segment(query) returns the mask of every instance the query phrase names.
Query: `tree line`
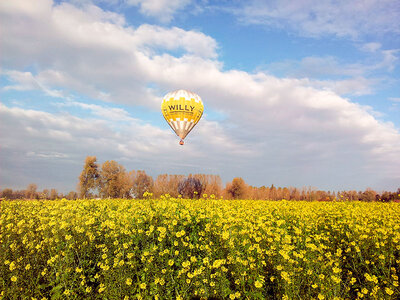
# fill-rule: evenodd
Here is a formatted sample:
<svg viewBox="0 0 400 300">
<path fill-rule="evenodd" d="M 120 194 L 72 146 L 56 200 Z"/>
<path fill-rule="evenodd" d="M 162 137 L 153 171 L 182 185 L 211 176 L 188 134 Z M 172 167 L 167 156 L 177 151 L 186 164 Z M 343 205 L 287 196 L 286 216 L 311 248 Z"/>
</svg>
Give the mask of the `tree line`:
<svg viewBox="0 0 400 300">
<path fill-rule="evenodd" d="M 122 198 L 129 199 L 134 198 L 138 199 L 151 197 L 158 198 L 167 194 L 172 197 L 195 198 L 204 197 L 218 199 L 280 200 L 282 199 L 298 201 L 332 201 L 336 200 L 347 201 L 363 201 L 367 202 L 378 201 L 387 202 L 400 201 L 400 188 L 395 192 L 386 191 L 379 193 L 369 188 L 364 191 L 327 191 L 319 190 L 309 187 L 298 188 L 294 187 L 275 187 L 274 185 L 257 187 L 249 185 L 240 177 L 235 178 L 224 187 L 221 179 L 218 175 L 200 174 L 179 175 L 169 174 L 158 175 L 155 180 L 143 170 L 136 170 L 128 171 L 120 164 L 113 160 L 106 161 L 99 166 L 96 156 L 87 156 L 81 174 L 79 175 L 77 188 L 78 192 L 72 191 L 66 194 L 58 193 L 56 189 L 45 190 L 38 192 L 36 184 L 29 184 L 26 190 L 19 190 L 5 189 L 0 193 L 2 199 L 46 199 L 50 200 L 64 198 L 68 199 L 87 198 Z"/>
<path fill-rule="evenodd" d="M 200 197 L 204 194 L 214 195 L 214 197 L 218 197 L 222 196 L 222 181 L 220 177 L 216 175 L 196 174 L 187 176 L 181 175 L 162 174 L 157 176 L 155 180 L 143 170 L 133 170 L 128 172 L 122 165 L 113 160 L 104 162 L 100 167 L 95 156 L 87 156 L 83 169 L 79 177 L 78 190 L 80 198 L 142 198 L 145 193 L 150 193 L 155 197 L 159 197 L 162 195 L 168 194 L 173 197 L 179 197 L 179 195 L 190 198 Z"/>
<path fill-rule="evenodd" d="M 52 200 L 65 198 L 69 200 L 73 200 L 78 198 L 78 194 L 75 190 L 65 194 L 58 192 L 58 190 L 53 188 L 51 189 L 43 189 L 42 191 L 38 191 L 36 184 L 32 183 L 27 186 L 27 189 L 19 190 L 15 190 L 8 188 L 3 189 L 0 193 L 0 198 L 13 200 L 20 199 Z"/>
</svg>

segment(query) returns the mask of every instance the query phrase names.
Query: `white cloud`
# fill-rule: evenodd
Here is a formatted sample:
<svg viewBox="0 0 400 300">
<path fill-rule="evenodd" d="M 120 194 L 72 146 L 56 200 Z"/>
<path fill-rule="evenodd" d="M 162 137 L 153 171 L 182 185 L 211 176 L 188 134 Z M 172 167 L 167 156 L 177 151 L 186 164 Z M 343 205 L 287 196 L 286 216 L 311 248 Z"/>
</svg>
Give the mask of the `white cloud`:
<svg viewBox="0 0 400 300">
<path fill-rule="evenodd" d="M 339 61 L 337 57 L 329 56 L 322 57 L 316 56 L 306 57 L 298 61 L 294 60 L 286 60 L 281 62 L 271 63 L 267 68 L 268 72 L 283 74 L 289 77 L 301 78 L 305 84 L 315 87 L 331 90 L 341 95 L 354 95 L 358 96 L 363 95 L 373 94 L 376 88 L 381 84 L 388 81 L 387 78 L 377 77 L 376 72 L 387 71 L 391 72 L 395 69 L 398 59 L 397 54 L 399 50 L 379 50 L 381 46 L 370 45 L 361 47 L 362 50 L 374 52 L 374 57 L 373 62 L 369 59 L 355 63 L 344 63 Z"/>
<path fill-rule="evenodd" d="M 385 68 L 389 70 L 387 71 L 393 71 L 399 60 L 399 58 L 396 54 L 400 52 L 400 49 L 393 49 L 389 50 L 383 50 L 382 53 L 383 57 L 383 61 L 377 66 L 380 68 Z"/>
<path fill-rule="evenodd" d="M 243 6 L 233 10 L 243 22 L 253 24 L 260 24 L 280 28 L 287 28 L 300 34 L 305 36 L 318 37 L 324 35 L 331 35 L 354 38 L 370 34 L 400 33 L 400 7 L 397 1 L 393 0 L 349 1 L 344 0 L 336 1 L 320 1 L 310 0 L 292 1 L 288 0 L 270 1 L 255 0 L 251 1 L 247 1 Z"/>
<path fill-rule="evenodd" d="M 31 64 L 33 60 L 40 67 L 38 77 L 44 82 L 73 89 L 77 92 L 105 101 L 115 101 L 123 103 L 135 103 L 139 102 L 144 105 L 158 107 L 151 90 L 146 85 L 152 79 L 144 77 L 147 66 L 142 64 L 141 60 L 149 55 L 166 50 L 170 51 L 181 50 L 186 55 L 196 55 L 215 58 L 217 44 L 212 38 L 196 31 L 187 31 L 177 28 L 162 28 L 157 26 L 145 25 L 135 29 L 128 27 L 122 27 L 122 23 L 114 13 L 102 12 L 90 5 L 79 8 L 67 3 L 51 6 L 52 2 L 44 1 L 37 5 L 44 7 L 39 11 L 27 11 L 19 1 L 13 1 L 7 5 L 13 8 L 0 10 L 0 20 L 3 31 L 0 37 L 2 52 L 1 60 L 3 67 L 10 69 L 18 68 Z M 8 26 L 18 19 L 19 26 Z M 48 5 L 46 10 L 44 3 Z"/>
<path fill-rule="evenodd" d="M 217 47 L 216 41 L 210 37 L 200 32 L 188 31 L 175 27 L 171 28 L 165 28 L 158 26 L 144 24 L 135 30 L 134 37 L 138 41 L 137 45 L 148 45 L 152 48 L 157 47 L 166 50 L 177 50 L 182 49 L 188 53 L 201 57 L 215 58 L 217 55 L 216 51 Z"/>
<path fill-rule="evenodd" d="M 135 122 L 139 121 L 133 118 L 132 118 L 126 110 L 119 108 L 110 107 L 93 104 L 89 104 L 76 101 L 67 101 L 69 102 L 62 103 L 61 106 L 65 107 L 72 106 L 81 108 L 85 110 L 89 110 L 94 116 L 101 117 L 102 119 L 109 120 L 116 122 L 123 121 Z"/>
<path fill-rule="evenodd" d="M 356 96 L 369 95 L 374 93 L 374 87 L 380 83 L 380 80 L 376 79 L 370 79 L 363 77 L 356 77 L 347 79 L 339 80 L 315 80 L 303 79 L 304 85 L 308 84 L 313 87 L 330 90 L 340 95 L 352 95 Z"/>
<path fill-rule="evenodd" d="M 22 72 L 14 70 L 12 71 L 4 71 L 1 73 L 8 77 L 9 80 L 15 83 L 16 84 L 5 86 L 4 85 L 3 90 L 20 90 L 18 91 L 34 90 L 41 89 L 40 85 L 36 80 L 31 72 Z"/>
<path fill-rule="evenodd" d="M 356 63 L 348 64 L 340 63 L 336 57 L 330 56 L 322 57 L 318 56 L 303 57 L 300 61 L 290 60 L 286 60 L 282 62 L 273 63 L 268 66 L 268 70 L 274 71 L 283 72 L 290 76 L 299 77 L 304 77 L 319 78 L 322 76 L 348 76 L 355 77 L 364 75 L 371 66 L 367 66 L 360 63 Z"/>
<path fill-rule="evenodd" d="M 375 52 L 381 48 L 383 46 L 380 43 L 372 42 L 368 43 L 366 43 L 359 48 L 362 50 L 368 52 Z"/>
<path fill-rule="evenodd" d="M 191 2 L 191 0 L 126 0 L 127 4 L 135 6 L 139 6 L 141 13 L 148 16 L 155 17 L 162 22 L 170 22 L 173 18 L 176 13 L 181 10 Z"/>
<path fill-rule="evenodd" d="M 26 159 L 26 152 L 51 156 L 58 152 L 67 155 L 59 158 L 80 162 L 73 169 L 66 164 L 60 164 L 76 176 L 85 155 L 98 153 L 100 159 L 111 159 L 130 162 L 132 167 L 162 172 L 177 173 L 210 170 L 228 180 L 233 175 L 242 177 L 254 184 L 269 184 L 273 179 L 275 184 L 300 186 L 312 184 L 324 188 L 364 188 L 388 179 L 398 179 L 396 172 L 400 167 L 400 133 L 392 125 L 380 122 L 365 107 L 355 104 L 331 91 L 317 89 L 318 82 L 289 78 L 280 79 L 262 72 L 252 74 L 236 70 L 223 71 L 221 62 L 217 60 L 216 51 L 217 43 L 210 37 L 195 31 L 145 25 L 135 29 L 127 26 L 114 15 L 88 7 L 79 8 L 69 4 L 54 5 L 50 2 L 39 3 L 42 9 L 27 12 L 16 0 L 13 8 L 0 7 L 0 43 L 2 64 L 9 70 L 20 70 L 34 63 L 36 70 L 28 74 L 15 72 L 14 80 L 23 87 L 36 88 L 31 82 L 38 82 L 47 88 L 75 92 L 108 102 L 107 108 L 74 100 L 65 104 L 87 110 L 96 118 L 84 119 L 69 115 L 65 116 L 1 106 L 2 116 L 1 141 L 7 151 L 1 153 L 7 158 L 5 170 L 11 170 L 18 175 L 15 165 L 19 158 Z M 224 111 L 225 118 L 223 122 L 203 120 L 190 136 L 184 147 L 176 148 L 177 139 L 166 125 L 165 130 L 131 117 L 126 111 L 112 107 L 112 103 L 125 103 L 133 107 L 143 105 L 158 111 L 161 98 L 165 92 L 177 88 L 189 89 L 201 94 L 207 110 Z M 345 71 L 361 82 L 363 78 L 358 72 L 358 65 L 348 65 Z M 338 64 L 334 58 L 329 57 L 325 72 L 335 74 Z M 306 69 L 324 62 L 316 58 L 303 61 Z M 337 83 L 331 90 L 348 89 L 357 82 L 342 82 L 342 87 Z M 127 122 L 116 128 L 111 125 L 119 116 Z M 21 26 L 4 26 L 17 16 Z M 175 56 L 168 52 L 177 50 L 184 52 Z M 31 167 L 35 158 L 41 155 L 31 155 Z"/>
<path fill-rule="evenodd" d="M 49 96 L 59 98 L 69 98 L 62 91 L 54 89 L 48 88 L 45 80 L 41 80 L 40 76 L 35 76 L 30 72 L 24 72 L 13 70 L 8 70 L 0 73 L 7 77 L 8 80 L 15 83 L 11 85 L 7 85 L 2 88 L 4 92 L 5 91 L 14 90 L 19 91 L 40 90 Z"/>
</svg>

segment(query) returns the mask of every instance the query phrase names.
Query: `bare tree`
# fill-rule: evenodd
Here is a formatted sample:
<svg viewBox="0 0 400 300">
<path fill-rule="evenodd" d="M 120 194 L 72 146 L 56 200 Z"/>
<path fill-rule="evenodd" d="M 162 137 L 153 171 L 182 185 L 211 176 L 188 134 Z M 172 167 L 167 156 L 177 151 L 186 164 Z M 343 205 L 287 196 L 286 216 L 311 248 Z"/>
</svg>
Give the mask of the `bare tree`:
<svg viewBox="0 0 400 300">
<path fill-rule="evenodd" d="M 222 181 L 220 177 L 221 176 L 216 175 L 204 174 L 196 174 L 194 175 L 189 175 L 189 177 L 193 177 L 200 180 L 200 181 L 202 185 L 203 189 L 202 193 L 209 195 L 214 195 L 217 197 L 221 196 L 222 190 Z"/>
<path fill-rule="evenodd" d="M 180 182 L 178 186 L 178 190 L 179 194 L 183 196 L 184 198 L 188 198 L 192 199 L 195 198 L 199 198 L 201 195 L 203 190 L 203 186 L 201 182 L 198 178 L 193 177 L 189 177 Z"/>
</svg>

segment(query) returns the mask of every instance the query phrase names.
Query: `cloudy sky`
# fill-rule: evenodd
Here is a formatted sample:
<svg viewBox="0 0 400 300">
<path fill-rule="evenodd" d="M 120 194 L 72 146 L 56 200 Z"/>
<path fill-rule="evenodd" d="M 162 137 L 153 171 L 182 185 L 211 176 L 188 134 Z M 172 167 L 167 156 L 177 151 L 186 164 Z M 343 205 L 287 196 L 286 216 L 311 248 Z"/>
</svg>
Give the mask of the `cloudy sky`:
<svg viewBox="0 0 400 300">
<path fill-rule="evenodd" d="M 201 173 L 220 175 L 225 183 L 240 175 L 250 185 L 309 186 L 327 190 L 357 189 L 395 190 L 400 184 L 400 4 L 398 0 L 340 1 L 301 0 L 297 1 L 117 0 L 84 1 L 15 0 L 0 2 L 0 187 L 24 188 L 31 182 L 37 183 L 39 188 L 56 188 L 64 192 L 75 189 L 86 155 L 95 155 L 100 163 L 114 159 L 128 170 L 144 169 L 154 177 L 162 173 L 178 174 Z M 201 95 L 205 106 L 203 118 L 187 138 L 183 147 L 161 115 L 160 107 L 162 96 L 176 89 L 187 89 Z"/>
</svg>

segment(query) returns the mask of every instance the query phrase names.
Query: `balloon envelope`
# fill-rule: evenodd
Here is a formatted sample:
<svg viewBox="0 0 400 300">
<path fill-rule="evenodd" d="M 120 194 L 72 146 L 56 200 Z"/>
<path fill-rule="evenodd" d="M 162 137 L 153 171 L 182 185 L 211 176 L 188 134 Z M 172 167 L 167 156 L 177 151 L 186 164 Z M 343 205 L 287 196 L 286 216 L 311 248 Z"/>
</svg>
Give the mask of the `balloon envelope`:
<svg viewBox="0 0 400 300">
<path fill-rule="evenodd" d="M 164 117 L 167 122 L 178 136 L 183 140 L 199 121 L 203 113 L 204 107 L 201 98 L 196 94 L 192 92 L 184 90 L 176 90 L 178 91 L 171 92 L 165 95 L 162 102 L 161 107 L 162 112 Z"/>
</svg>

